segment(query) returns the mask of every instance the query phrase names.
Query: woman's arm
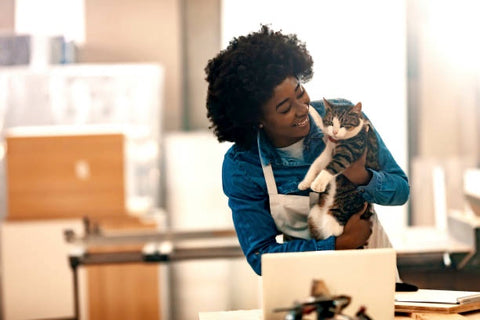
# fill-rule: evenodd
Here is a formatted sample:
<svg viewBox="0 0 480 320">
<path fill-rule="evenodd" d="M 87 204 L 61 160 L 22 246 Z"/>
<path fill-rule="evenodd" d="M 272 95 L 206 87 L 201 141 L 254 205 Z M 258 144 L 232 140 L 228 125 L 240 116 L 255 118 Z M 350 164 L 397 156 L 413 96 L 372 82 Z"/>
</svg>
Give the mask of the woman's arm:
<svg viewBox="0 0 480 320">
<path fill-rule="evenodd" d="M 273 219 L 265 205 L 264 201 L 256 201 L 245 199 L 241 199 L 231 196 L 229 198 L 229 206 L 231 207 L 234 224 L 238 239 L 244 253 L 249 264 L 258 275 L 261 275 L 261 257 L 263 253 L 286 252 L 301 252 L 306 251 L 329 250 L 335 249 L 335 238 L 331 237 L 325 240 L 318 241 L 314 240 L 293 240 L 283 243 L 276 242 L 276 236 L 280 234 L 275 225 Z"/>
<path fill-rule="evenodd" d="M 378 152 L 379 162 L 381 170 L 377 171 L 365 167 L 366 154 L 342 173 L 352 182 L 360 186 L 358 188 L 362 193 L 363 197 L 367 202 L 376 203 L 382 205 L 402 205 L 408 200 L 410 189 L 407 176 L 404 172 L 398 165 L 384 143 L 379 134 L 375 131 L 378 142 Z"/>
<path fill-rule="evenodd" d="M 296 252 L 326 250 L 343 249 L 352 249 L 362 246 L 366 241 L 371 232 L 371 225 L 370 221 L 350 219 L 345 228 L 345 233 L 336 238 L 332 236 L 324 240 L 293 240 L 283 243 L 278 243 L 275 238 L 280 234 L 270 213 L 268 196 L 261 168 L 226 155 L 223 166 L 223 189 L 228 198 L 228 202 L 232 212 L 233 221 L 239 242 L 248 262 L 257 274 L 261 275 L 261 255 L 265 253 L 284 252 Z"/>
<path fill-rule="evenodd" d="M 275 238 L 280 234 L 270 213 L 268 195 L 262 170 L 259 164 L 251 163 L 240 159 L 231 153 L 227 153 L 224 160 L 222 172 L 223 189 L 228 199 L 228 204 L 232 211 L 232 215 L 233 221 L 239 242 L 248 262 L 256 273 L 261 275 L 261 255 L 265 253 L 280 252 L 289 252 L 310 251 L 334 249 L 335 241 L 333 237 L 323 241 L 309 240 L 294 240 L 284 243 L 278 243 Z"/>
</svg>

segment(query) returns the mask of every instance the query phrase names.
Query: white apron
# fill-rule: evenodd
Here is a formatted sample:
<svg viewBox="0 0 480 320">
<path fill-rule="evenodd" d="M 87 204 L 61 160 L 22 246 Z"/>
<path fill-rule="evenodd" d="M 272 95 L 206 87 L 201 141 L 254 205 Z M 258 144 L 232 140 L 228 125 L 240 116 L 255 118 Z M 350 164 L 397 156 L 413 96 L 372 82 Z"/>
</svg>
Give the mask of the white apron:
<svg viewBox="0 0 480 320">
<path fill-rule="evenodd" d="M 311 239 L 307 221 L 309 212 L 311 207 L 318 202 L 319 197 L 318 193 L 311 192 L 309 196 L 291 195 L 279 194 L 276 185 L 271 164 L 265 165 L 263 161 L 259 146 L 259 154 L 266 183 L 269 196 L 270 212 L 279 231 L 288 236 L 305 239 Z M 374 212 L 370 219 L 373 221 L 372 234 L 369 239 L 366 248 L 388 248 L 392 247 L 391 243 L 380 222 Z"/>
</svg>

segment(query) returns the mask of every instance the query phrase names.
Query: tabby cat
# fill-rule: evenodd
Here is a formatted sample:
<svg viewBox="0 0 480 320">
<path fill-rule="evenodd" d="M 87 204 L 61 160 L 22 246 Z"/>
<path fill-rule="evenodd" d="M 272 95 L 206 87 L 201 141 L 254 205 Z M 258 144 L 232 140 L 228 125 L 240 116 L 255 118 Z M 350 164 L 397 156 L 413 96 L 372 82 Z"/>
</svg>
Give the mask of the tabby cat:
<svg viewBox="0 0 480 320">
<path fill-rule="evenodd" d="M 325 134 L 326 146 L 324 150 L 312 164 L 305 177 L 298 187 L 301 190 L 311 189 L 320 193 L 318 204 L 313 206 L 308 217 L 308 223 L 312 237 L 316 239 L 324 239 L 332 235 L 339 236 L 343 231 L 344 225 L 353 214 L 360 211 L 364 206 L 365 201 L 355 185 L 341 174 L 345 169 L 362 156 L 367 147 L 366 166 L 375 170 L 379 170 L 378 157 L 378 142 L 373 128 L 368 120 L 363 115 L 361 110 L 362 106 L 360 102 L 355 105 L 344 103 L 332 103 L 324 99 L 325 113 L 323 120 L 314 109 L 312 115 L 315 121 Z M 371 214 L 370 203 L 363 217 L 368 218 Z"/>
</svg>

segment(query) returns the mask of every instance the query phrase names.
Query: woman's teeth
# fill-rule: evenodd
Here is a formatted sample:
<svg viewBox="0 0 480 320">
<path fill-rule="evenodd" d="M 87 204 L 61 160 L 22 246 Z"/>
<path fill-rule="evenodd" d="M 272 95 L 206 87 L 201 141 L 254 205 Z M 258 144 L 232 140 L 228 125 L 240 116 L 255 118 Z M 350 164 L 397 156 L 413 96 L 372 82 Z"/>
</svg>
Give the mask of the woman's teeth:
<svg viewBox="0 0 480 320">
<path fill-rule="evenodd" d="M 295 122 L 294 127 L 301 127 L 305 126 L 308 122 L 309 121 L 309 117 L 308 116 L 304 119 L 306 120 L 300 121 L 302 122 L 296 123 Z"/>
</svg>

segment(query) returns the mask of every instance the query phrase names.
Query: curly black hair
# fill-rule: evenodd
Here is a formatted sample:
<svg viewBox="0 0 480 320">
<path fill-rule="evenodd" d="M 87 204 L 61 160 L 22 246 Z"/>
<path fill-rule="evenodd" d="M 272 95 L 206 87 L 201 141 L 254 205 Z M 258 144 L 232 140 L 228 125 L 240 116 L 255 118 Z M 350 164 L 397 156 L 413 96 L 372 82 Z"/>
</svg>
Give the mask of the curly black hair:
<svg viewBox="0 0 480 320">
<path fill-rule="evenodd" d="M 258 125 L 261 115 L 261 108 L 273 95 L 273 89 L 289 76 L 293 76 L 304 82 L 310 80 L 313 74 L 312 68 L 313 61 L 304 43 L 299 40 L 295 34 L 286 35 L 272 30 L 267 26 L 262 25 L 260 30 L 234 39 L 230 42 L 227 48 L 223 50 L 215 57 L 209 61 L 205 69 L 208 88 L 206 103 L 207 109 L 207 116 L 211 123 L 211 127 L 219 142 L 230 141 L 242 148 L 250 148 L 255 141 L 258 129 Z"/>
</svg>

